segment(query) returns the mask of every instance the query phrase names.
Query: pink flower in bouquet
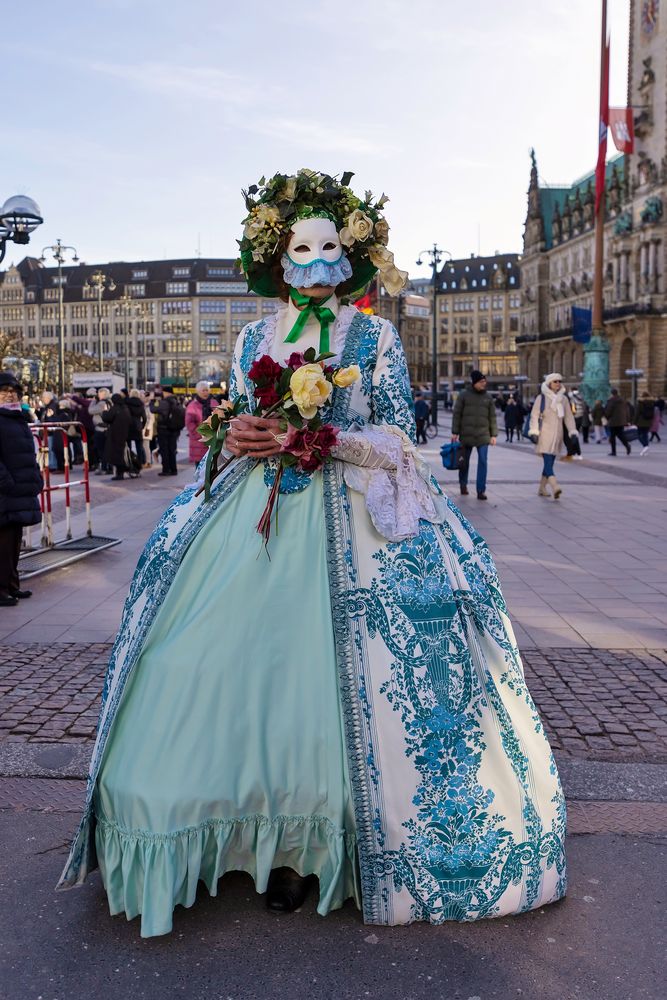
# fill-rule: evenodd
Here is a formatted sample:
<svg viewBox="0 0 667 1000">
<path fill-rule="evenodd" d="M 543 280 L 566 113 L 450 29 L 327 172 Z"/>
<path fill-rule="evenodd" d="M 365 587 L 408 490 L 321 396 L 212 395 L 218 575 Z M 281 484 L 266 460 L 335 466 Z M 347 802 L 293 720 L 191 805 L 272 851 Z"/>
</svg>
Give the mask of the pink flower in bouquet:
<svg viewBox="0 0 667 1000">
<path fill-rule="evenodd" d="M 293 352 L 288 358 L 286 363 L 288 368 L 295 370 L 301 367 L 306 364 L 305 358 L 303 353 L 299 352 Z"/>
<path fill-rule="evenodd" d="M 282 444 L 282 451 L 293 455 L 298 458 L 300 467 L 306 472 L 311 472 L 319 469 L 337 441 L 338 429 L 329 424 L 325 424 L 318 430 L 298 429 L 290 424 Z"/>
</svg>

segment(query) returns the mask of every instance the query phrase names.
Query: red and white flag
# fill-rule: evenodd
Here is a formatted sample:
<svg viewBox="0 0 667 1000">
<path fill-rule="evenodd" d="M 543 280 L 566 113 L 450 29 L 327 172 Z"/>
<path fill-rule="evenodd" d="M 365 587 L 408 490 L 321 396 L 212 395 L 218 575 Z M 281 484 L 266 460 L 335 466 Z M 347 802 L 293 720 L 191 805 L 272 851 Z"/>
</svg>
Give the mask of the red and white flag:
<svg viewBox="0 0 667 1000">
<path fill-rule="evenodd" d="M 600 101 L 599 138 L 599 148 L 597 164 L 595 174 L 595 214 L 597 215 L 600 204 L 604 196 L 605 186 L 605 165 L 607 145 L 607 133 L 609 122 L 609 61 L 610 45 L 608 39 L 605 45 L 601 78 Z"/>
<path fill-rule="evenodd" d="M 609 126 L 611 130 L 613 140 L 617 150 L 623 153 L 632 153 L 634 150 L 634 117 L 632 108 L 611 108 L 609 111 Z"/>
</svg>

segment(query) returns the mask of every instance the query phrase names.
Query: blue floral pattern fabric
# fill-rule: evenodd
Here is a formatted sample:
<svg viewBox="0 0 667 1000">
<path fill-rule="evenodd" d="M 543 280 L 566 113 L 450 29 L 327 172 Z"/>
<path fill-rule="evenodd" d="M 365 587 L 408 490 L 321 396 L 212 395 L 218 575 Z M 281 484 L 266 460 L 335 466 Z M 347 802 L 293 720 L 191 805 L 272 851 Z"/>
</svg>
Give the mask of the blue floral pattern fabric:
<svg viewBox="0 0 667 1000">
<path fill-rule="evenodd" d="M 566 892 L 565 804 L 553 755 L 529 691 L 493 560 L 483 539 L 450 500 L 443 525 L 421 521 L 419 533 L 400 542 L 387 542 L 373 528 L 361 497 L 346 487 L 340 462 L 332 462 L 322 472 L 331 616 L 354 812 L 364 921 L 379 924 L 475 919 L 522 912 L 561 898 Z M 187 491 L 164 516 L 139 563 L 108 672 L 97 743 L 92 760 L 86 811 L 60 886 L 80 882 L 95 863 L 90 802 L 99 765 L 122 691 L 133 669 L 152 618 L 177 574 L 180 560 L 197 531 L 246 476 L 253 463 L 247 460 L 232 464 L 216 486 L 212 504 L 202 508 Z M 356 312 L 347 332 L 340 363 L 360 365 L 362 377 L 355 385 L 334 390 L 330 419 L 344 430 L 369 424 L 395 425 L 414 440 L 414 421 L 408 374 L 400 340 L 389 322 Z M 245 328 L 239 340 L 231 382 L 234 394 L 247 394 L 245 377 L 263 342 L 262 320 Z M 288 483 L 288 489 L 307 488 L 308 483 Z M 270 485 L 272 468 L 267 463 L 264 480 Z"/>
</svg>

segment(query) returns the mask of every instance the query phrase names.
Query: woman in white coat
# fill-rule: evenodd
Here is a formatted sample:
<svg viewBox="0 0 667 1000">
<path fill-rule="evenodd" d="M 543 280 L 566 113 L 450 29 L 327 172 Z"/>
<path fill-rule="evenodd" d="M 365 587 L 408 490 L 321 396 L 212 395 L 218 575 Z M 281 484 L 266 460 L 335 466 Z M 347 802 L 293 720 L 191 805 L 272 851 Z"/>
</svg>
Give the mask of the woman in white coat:
<svg viewBox="0 0 667 1000">
<path fill-rule="evenodd" d="M 536 453 L 542 455 L 543 467 L 538 494 L 542 496 L 549 496 L 548 486 L 551 487 L 554 499 L 558 499 L 562 492 L 554 474 L 554 463 L 564 444 L 564 425 L 570 436 L 577 436 L 574 418 L 562 382 L 562 376 L 556 372 L 546 376 L 540 391 L 533 404 L 530 420 L 530 438 L 536 446 Z"/>
</svg>

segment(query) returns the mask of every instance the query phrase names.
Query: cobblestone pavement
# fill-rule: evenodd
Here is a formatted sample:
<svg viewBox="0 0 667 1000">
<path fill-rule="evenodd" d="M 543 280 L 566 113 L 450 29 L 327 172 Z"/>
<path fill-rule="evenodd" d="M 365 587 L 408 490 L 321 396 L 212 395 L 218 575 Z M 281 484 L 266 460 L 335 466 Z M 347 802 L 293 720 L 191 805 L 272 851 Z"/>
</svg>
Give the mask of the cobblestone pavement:
<svg viewBox="0 0 667 1000">
<path fill-rule="evenodd" d="M 656 651 L 613 651 L 576 648 L 540 652 L 528 649 L 523 655 L 529 687 L 543 717 L 554 750 L 566 756 L 614 762 L 623 761 L 667 762 L 667 653 Z M 111 645 L 103 643 L 28 644 L 0 646 L 0 739 L 48 743 L 63 741 L 72 743 L 94 738 L 102 680 Z"/>
</svg>

